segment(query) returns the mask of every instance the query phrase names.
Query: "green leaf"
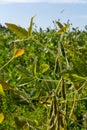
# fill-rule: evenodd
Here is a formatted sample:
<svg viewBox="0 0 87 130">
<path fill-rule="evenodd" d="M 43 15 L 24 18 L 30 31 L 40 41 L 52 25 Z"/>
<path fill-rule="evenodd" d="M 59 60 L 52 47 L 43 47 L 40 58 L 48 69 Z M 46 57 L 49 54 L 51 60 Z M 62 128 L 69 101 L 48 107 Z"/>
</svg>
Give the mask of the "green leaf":
<svg viewBox="0 0 87 130">
<path fill-rule="evenodd" d="M 83 77 L 75 73 L 73 72 L 75 71 L 68 71 L 70 70 L 67 71 L 62 73 L 62 76 L 67 80 L 69 80 L 73 82 L 82 82 L 86 80 L 86 77 Z"/>
<path fill-rule="evenodd" d="M 35 77 L 36 75 L 36 66 L 37 66 L 35 62 L 33 65 L 33 73 Z"/>
<path fill-rule="evenodd" d="M 40 70 L 41 74 L 42 73 L 46 72 L 49 68 L 49 65 L 47 64 L 42 64 Z"/>
<path fill-rule="evenodd" d="M 76 74 L 74 74 L 70 75 L 74 78 L 72 79 L 75 79 L 79 81 L 83 81 L 86 80 L 86 77 L 83 77 Z"/>
<path fill-rule="evenodd" d="M 36 126 L 37 124 L 37 127 L 39 123 L 36 119 L 34 121 Z"/>
<path fill-rule="evenodd" d="M 63 27 L 63 25 L 58 21 L 56 21 L 56 23 L 61 30 Z"/>
<path fill-rule="evenodd" d="M 29 130 L 29 126 L 28 121 L 30 124 L 29 119 L 25 118 L 22 116 L 17 116 L 19 117 L 15 117 L 15 122 L 17 129 Z"/>
<path fill-rule="evenodd" d="M 32 32 L 33 20 L 35 16 L 34 15 L 31 19 L 30 24 L 28 31 L 28 36 L 31 36 L 32 34 Z"/>
<path fill-rule="evenodd" d="M 28 33 L 26 29 L 21 27 L 14 24 L 9 23 L 5 23 L 9 29 L 13 32 L 19 37 L 22 39 L 24 38 L 28 38 Z"/>
<path fill-rule="evenodd" d="M 24 91 L 19 90 L 15 90 L 13 94 L 14 98 L 17 97 L 17 102 L 25 102 L 29 103 L 29 94 L 28 94 L 23 90 Z"/>
<path fill-rule="evenodd" d="M 30 76 L 30 77 L 25 76 L 25 78 L 24 76 L 21 80 L 20 78 L 19 85 L 19 86 L 23 86 L 27 84 L 29 84 L 29 83 L 34 81 L 34 77 Z"/>
<path fill-rule="evenodd" d="M 64 47 L 62 43 L 60 43 L 61 47 L 62 54 L 65 58 L 65 51 Z"/>
<path fill-rule="evenodd" d="M 4 117 L 3 113 L 0 113 L 0 124 L 3 122 L 4 118 Z"/>
<path fill-rule="evenodd" d="M 5 95 L 2 85 L 0 83 L 0 95 L 5 96 Z"/>
<path fill-rule="evenodd" d="M 32 76 L 32 74 L 29 69 L 28 69 L 25 67 L 21 65 L 17 65 L 16 67 L 17 71 L 18 71 L 25 76 L 28 77 Z"/>
<path fill-rule="evenodd" d="M 36 73 L 37 69 L 37 57 L 34 58 L 33 67 L 33 75 L 36 76 L 36 75 L 37 71 Z"/>
</svg>

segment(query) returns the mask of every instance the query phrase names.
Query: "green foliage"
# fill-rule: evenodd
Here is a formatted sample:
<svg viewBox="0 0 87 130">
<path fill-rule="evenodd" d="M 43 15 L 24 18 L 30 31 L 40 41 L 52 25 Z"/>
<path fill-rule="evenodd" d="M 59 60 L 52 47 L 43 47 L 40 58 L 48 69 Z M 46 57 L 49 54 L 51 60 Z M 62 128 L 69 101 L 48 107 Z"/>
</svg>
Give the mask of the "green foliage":
<svg viewBox="0 0 87 130">
<path fill-rule="evenodd" d="M 86 116 L 87 106 L 87 60 L 86 62 L 87 54 L 87 31 L 81 31 L 72 27 L 72 31 L 68 31 L 70 24 L 63 24 L 58 21 L 56 22 L 59 28 L 59 31 L 55 29 L 52 30 L 48 29 L 44 32 L 41 28 L 39 32 L 37 30 L 33 31 L 33 21 L 34 17 L 32 17 L 29 26 L 28 31 L 23 28 L 18 26 L 14 24 L 6 23 L 7 27 L 13 32 L 10 32 L 7 28 L 0 30 L 0 72 L 0 113 L 0 129 L 3 130 L 45 130 L 76 130 L 85 130 L 87 126 L 86 125 L 87 120 Z"/>
</svg>

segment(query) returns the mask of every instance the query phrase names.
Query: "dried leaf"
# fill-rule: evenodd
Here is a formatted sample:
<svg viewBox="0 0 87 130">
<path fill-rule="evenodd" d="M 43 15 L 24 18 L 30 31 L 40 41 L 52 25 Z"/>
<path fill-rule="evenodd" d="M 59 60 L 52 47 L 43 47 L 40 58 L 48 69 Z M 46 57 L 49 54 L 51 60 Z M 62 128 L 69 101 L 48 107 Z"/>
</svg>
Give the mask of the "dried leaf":
<svg viewBox="0 0 87 130">
<path fill-rule="evenodd" d="M 3 89 L 4 90 L 8 90 L 12 89 L 12 86 L 5 82 L 6 81 L 0 80 L 0 84 L 2 85 Z"/>
<path fill-rule="evenodd" d="M 70 119 L 76 121 L 74 120 L 78 120 L 77 119 L 74 113 L 72 113 L 70 117 Z"/>
</svg>

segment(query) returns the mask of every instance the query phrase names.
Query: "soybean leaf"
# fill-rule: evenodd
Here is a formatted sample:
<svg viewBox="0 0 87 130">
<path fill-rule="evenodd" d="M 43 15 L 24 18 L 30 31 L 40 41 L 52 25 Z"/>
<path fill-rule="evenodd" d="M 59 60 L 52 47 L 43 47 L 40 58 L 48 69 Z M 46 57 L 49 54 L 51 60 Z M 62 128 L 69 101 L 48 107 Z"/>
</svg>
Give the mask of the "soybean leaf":
<svg viewBox="0 0 87 130">
<path fill-rule="evenodd" d="M 40 70 L 41 74 L 42 73 L 46 72 L 49 68 L 49 65 L 47 64 L 42 64 Z"/>
<path fill-rule="evenodd" d="M 65 32 L 63 31 L 65 30 L 61 29 L 56 33 L 59 34 L 63 34 Z"/>
<path fill-rule="evenodd" d="M 8 90 L 12 89 L 12 86 L 5 82 L 6 81 L 0 80 L 0 84 L 2 85 L 3 89 L 4 90 Z"/>
<path fill-rule="evenodd" d="M 4 118 L 4 117 L 3 113 L 0 113 L 0 124 L 3 122 Z"/>
<path fill-rule="evenodd" d="M 70 24 L 67 24 L 64 28 L 64 32 L 68 31 L 69 27 L 70 29 Z"/>
<path fill-rule="evenodd" d="M 28 77 L 32 76 L 32 74 L 30 70 L 25 67 L 21 65 L 17 65 L 16 67 L 17 71 L 18 71 L 25 76 Z"/>
<path fill-rule="evenodd" d="M 73 113 L 72 113 L 70 117 L 70 119 L 76 121 L 77 119 L 76 115 Z"/>
<path fill-rule="evenodd" d="M 32 32 L 33 20 L 35 16 L 34 15 L 31 19 L 30 24 L 28 31 L 28 36 L 31 36 L 32 34 Z"/>
<path fill-rule="evenodd" d="M 29 126 L 28 121 L 30 124 L 30 120 L 22 116 L 19 116 L 15 117 L 15 122 L 17 129 L 23 130 L 21 129 L 25 130 L 29 130 Z"/>
<path fill-rule="evenodd" d="M 67 71 L 62 73 L 62 77 L 63 75 L 65 79 L 68 80 L 72 81 L 73 82 L 80 82 L 78 83 L 83 82 L 86 80 L 86 77 L 81 76 L 77 74 L 73 71 L 68 71 L 70 70 Z"/>
<path fill-rule="evenodd" d="M 35 57 L 33 64 L 33 75 L 36 76 L 36 75 L 37 71 L 36 73 L 37 69 L 37 57 Z"/>
<path fill-rule="evenodd" d="M 5 95 L 2 85 L 0 83 L 0 95 L 5 96 Z"/>
<path fill-rule="evenodd" d="M 24 53 L 24 49 L 19 49 L 18 51 L 17 49 L 16 55 L 15 53 L 14 58 L 16 58 L 23 55 Z"/>
<path fill-rule="evenodd" d="M 56 23 L 61 30 L 63 27 L 63 25 L 58 21 L 56 21 Z"/>
<path fill-rule="evenodd" d="M 70 24 L 67 24 L 67 25 L 60 29 L 57 33 L 58 34 L 62 34 L 68 31 L 68 30 L 70 26 Z"/>
<path fill-rule="evenodd" d="M 19 37 L 22 39 L 24 38 L 28 38 L 28 33 L 26 29 L 21 27 L 14 24 L 9 23 L 5 23 L 9 29 L 13 32 Z"/>
</svg>

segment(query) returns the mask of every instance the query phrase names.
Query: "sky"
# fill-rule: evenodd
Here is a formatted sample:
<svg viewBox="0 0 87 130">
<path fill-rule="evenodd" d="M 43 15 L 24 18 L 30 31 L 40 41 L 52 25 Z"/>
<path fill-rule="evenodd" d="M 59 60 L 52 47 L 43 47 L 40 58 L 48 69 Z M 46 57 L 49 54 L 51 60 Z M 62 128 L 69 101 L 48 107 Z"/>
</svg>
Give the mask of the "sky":
<svg viewBox="0 0 87 130">
<path fill-rule="evenodd" d="M 49 27 L 52 28 L 56 27 L 54 26 L 56 25 L 52 22 L 55 21 L 60 20 L 60 22 L 65 23 L 69 20 L 70 23 L 72 23 L 71 27 L 79 27 L 79 29 L 84 29 L 85 25 L 87 25 L 87 0 L 0 0 L 0 23 L 3 25 L 5 25 L 5 22 L 17 24 L 18 25 L 27 28 L 29 27 L 29 23 L 32 16 L 35 16 L 34 21 L 34 22 L 38 29 L 39 28 L 41 27 L 44 30 Z"/>
</svg>

